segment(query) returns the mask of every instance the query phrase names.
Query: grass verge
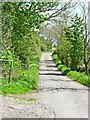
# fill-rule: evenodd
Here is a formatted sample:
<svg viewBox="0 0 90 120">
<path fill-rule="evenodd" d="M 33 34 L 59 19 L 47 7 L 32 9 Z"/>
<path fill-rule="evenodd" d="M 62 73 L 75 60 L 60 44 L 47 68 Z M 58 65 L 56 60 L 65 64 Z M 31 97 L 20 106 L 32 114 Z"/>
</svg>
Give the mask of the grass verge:
<svg viewBox="0 0 90 120">
<path fill-rule="evenodd" d="M 27 101 L 31 101 L 29 102 L 34 101 L 32 102 L 39 100 L 36 98 L 24 98 L 20 97 L 22 98 L 18 97 L 12 97 L 15 99 Z"/>
<path fill-rule="evenodd" d="M 83 73 L 75 71 L 71 71 L 69 67 L 68 69 L 64 64 L 61 64 L 61 62 L 58 58 L 57 54 L 55 52 L 54 54 L 53 52 L 52 57 L 55 63 L 58 68 L 62 73 L 64 75 L 66 75 L 70 78 L 76 81 L 78 81 L 78 82 L 83 84 L 89 87 L 90 87 L 90 80 L 88 79 L 88 75 L 86 75 L 86 74 L 82 72 Z"/>
<path fill-rule="evenodd" d="M 23 72 L 19 75 L 18 79 L 17 77 L 13 77 L 10 84 L 7 83 L 7 80 L 3 79 L 2 82 L 1 90 L 1 94 L 5 95 L 6 94 L 16 94 L 29 92 L 33 90 L 38 88 L 38 83 L 39 69 L 38 63 L 39 59 L 40 56 L 35 56 L 30 64 L 30 68 L 27 70 L 23 70 Z"/>
</svg>

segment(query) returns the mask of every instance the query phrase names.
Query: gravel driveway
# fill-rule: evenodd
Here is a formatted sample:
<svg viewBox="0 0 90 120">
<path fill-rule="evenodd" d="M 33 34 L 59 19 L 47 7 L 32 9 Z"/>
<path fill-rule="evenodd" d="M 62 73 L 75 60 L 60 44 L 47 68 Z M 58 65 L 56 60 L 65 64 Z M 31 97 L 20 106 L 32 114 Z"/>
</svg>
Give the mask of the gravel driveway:
<svg viewBox="0 0 90 120">
<path fill-rule="evenodd" d="M 88 87 L 85 86 L 67 77 L 62 75 L 61 72 L 59 72 L 52 59 L 51 54 L 52 53 L 43 53 L 41 57 L 40 63 L 39 80 L 39 88 L 37 92 L 31 93 L 15 95 L 11 95 L 2 97 L 3 104 L 0 107 L 2 108 L 1 113 L 2 111 L 2 117 L 5 118 L 56 118 L 88 118 Z M 35 98 L 36 100 L 34 101 L 20 100 L 24 98 Z"/>
</svg>

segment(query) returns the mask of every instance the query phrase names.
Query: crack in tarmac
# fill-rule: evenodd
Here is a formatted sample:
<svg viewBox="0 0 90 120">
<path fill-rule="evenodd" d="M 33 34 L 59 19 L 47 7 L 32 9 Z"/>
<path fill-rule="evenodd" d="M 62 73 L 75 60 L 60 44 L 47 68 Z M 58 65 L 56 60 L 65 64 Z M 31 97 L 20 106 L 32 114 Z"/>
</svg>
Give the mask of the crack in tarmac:
<svg viewBox="0 0 90 120">
<path fill-rule="evenodd" d="M 22 101 L 18 100 L 18 101 L 13 100 L 9 101 L 11 100 L 7 97 L 4 97 L 4 104 L 3 106 L 6 111 L 5 111 L 3 115 L 4 119 L 6 117 L 8 113 L 10 113 L 9 117 L 13 115 L 11 113 L 12 111 L 10 110 L 14 109 L 16 113 L 15 114 L 14 119 L 17 115 L 19 117 L 23 117 L 27 118 L 28 117 L 32 118 L 32 116 L 38 118 L 55 118 L 53 119 L 60 118 L 83 118 L 81 117 L 87 118 L 88 116 L 88 87 L 84 86 L 77 82 L 72 80 L 65 76 L 60 72 L 58 70 L 52 59 L 51 54 L 52 53 L 43 53 L 40 60 L 39 66 L 39 88 L 36 92 L 31 95 L 30 93 L 21 95 L 23 94 L 17 95 L 22 98 L 22 97 L 29 98 L 30 96 L 33 97 L 38 98 L 39 101 L 33 102 L 30 105 L 27 101 L 26 104 L 23 104 L 20 106 L 17 105 Z M 12 104 L 9 103 L 11 102 Z M 12 96 L 13 98 L 13 95 Z M 8 109 L 5 109 L 6 108 Z M 21 113 L 18 113 L 19 112 Z"/>
<path fill-rule="evenodd" d="M 38 93 L 42 93 L 42 91 L 44 95 L 43 96 L 45 99 L 45 96 L 49 96 L 45 100 L 50 103 L 47 103 L 53 107 L 53 109 L 55 117 L 64 118 L 82 118 L 82 116 L 88 116 L 88 98 L 88 87 L 86 87 L 83 85 L 69 78 L 64 75 L 59 71 L 56 68 L 56 66 L 52 59 L 51 54 L 52 53 L 43 53 L 42 58 L 41 56 L 40 66 L 39 70 L 40 70 L 39 74 L 40 78 L 40 86 L 38 90 Z M 85 112 L 80 112 L 83 110 Z M 86 97 L 87 99 L 85 99 Z M 86 106 L 87 104 L 87 108 Z M 68 104 L 70 105 L 67 105 Z"/>
<path fill-rule="evenodd" d="M 43 91 L 43 90 L 48 92 L 48 91 L 52 92 L 55 91 L 59 91 L 57 92 L 64 90 L 68 91 L 66 90 L 77 91 L 87 91 L 89 89 L 81 89 L 77 88 L 79 89 L 75 88 L 69 88 L 63 87 L 53 88 L 49 87 L 47 88 L 41 88 L 37 91 L 40 92 L 38 91 Z"/>
</svg>

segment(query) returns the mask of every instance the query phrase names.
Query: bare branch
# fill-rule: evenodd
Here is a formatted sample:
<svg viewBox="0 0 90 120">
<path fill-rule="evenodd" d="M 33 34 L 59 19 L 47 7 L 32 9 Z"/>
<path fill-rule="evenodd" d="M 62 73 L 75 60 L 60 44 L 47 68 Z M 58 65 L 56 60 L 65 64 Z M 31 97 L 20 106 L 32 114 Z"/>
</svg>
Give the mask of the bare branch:
<svg viewBox="0 0 90 120">
<path fill-rule="evenodd" d="M 31 4 L 29 8 L 29 10 L 31 10 L 33 3 L 32 5 L 32 1 Z"/>
<path fill-rule="evenodd" d="M 69 8 L 72 8 L 77 5 L 77 1 L 74 5 L 70 6 L 71 2 L 69 2 L 65 4 L 62 8 L 57 10 L 58 9 L 52 9 L 56 11 L 50 15 L 46 20 L 50 20 L 51 18 L 56 17 L 62 13 L 64 11 Z"/>
</svg>

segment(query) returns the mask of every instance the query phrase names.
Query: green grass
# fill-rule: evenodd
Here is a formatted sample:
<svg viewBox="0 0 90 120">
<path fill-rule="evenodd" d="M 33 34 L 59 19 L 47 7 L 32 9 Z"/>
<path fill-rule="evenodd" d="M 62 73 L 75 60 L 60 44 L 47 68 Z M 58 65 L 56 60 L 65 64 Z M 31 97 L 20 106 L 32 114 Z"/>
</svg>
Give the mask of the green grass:
<svg viewBox="0 0 90 120">
<path fill-rule="evenodd" d="M 61 64 L 61 62 L 58 58 L 57 54 L 55 53 L 53 53 L 52 56 L 53 59 L 58 68 L 62 73 L 64 75 L 66 75 L 72 79 L 79 82 L 80 83 L 85 85 L 89 87 L 90 87 L 90 81 L 88 77 L 88 75 L 86 75 L 86 74 L 82 72 L 83 73 L 75 71 L 71 71 L 69 67 L 68 69 L 64 64 Z"/>
<path fill-rule="evenodd" d="M 29 92 L 33 90 L 38 88 L 38 80 L 39 72 L 39 68 L 38 64 L 39 58 L 37 55 L 35 58 L 34 56 L 34 59 L 30 65 L 30 68 L 27 70 L 23 70 L 23 72 L 19 75 L 18 79 L 17 77 L 13 77 L 10 84 L 7 83 L 7 80 L 2 80 L 2 84 L 1 88 L 2 94 L 5 94 L 3 95 L 8 94 L 16 94 Z"/>
<path fill-rule="evenodd" d="M 67 75 L 69 77 L 76 81 L 77 81 L 89 87 L 90 87 L 90 81 L 88 77 L 85 73 L 82 73 L 74 71 L 70 71 Z"/>
<path fill-rule="evenodd" d="M 30 102 L 33 101 L 37 101 L 39 99 L 35 98 L 26 98 L 20 97 L 22 98 L 18 97 L 13 97 L 13 98 L 21 100 L 30 101 Z"/>
</svg>

